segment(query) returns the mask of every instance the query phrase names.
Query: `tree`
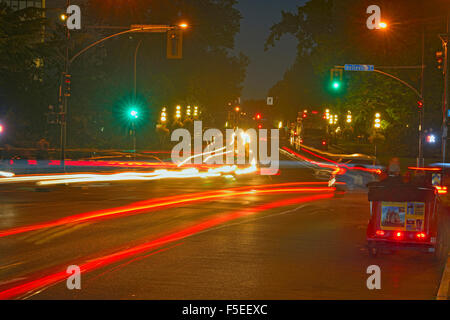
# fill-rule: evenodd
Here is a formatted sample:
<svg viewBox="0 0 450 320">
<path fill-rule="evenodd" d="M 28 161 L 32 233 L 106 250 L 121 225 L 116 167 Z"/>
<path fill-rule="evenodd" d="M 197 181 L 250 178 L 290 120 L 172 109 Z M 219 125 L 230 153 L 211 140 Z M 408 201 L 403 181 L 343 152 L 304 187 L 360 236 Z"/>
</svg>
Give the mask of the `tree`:
<svg viewBox="0 0 450 320">
<path fill-rule="evenodd" d="M 18 145 L 33 146 L 35 142 L 45 135 L 45 113 L 50 95 L 50 89 L 56 92 L 51 79 L 51 68 L 47 64 L 47 57 L 57 55 L 58 42 L 47 28 L 49 27 L 48 20 L 44 17 L 42 9 L 34 8 L 29 8 L 13 11 L 5 3 L 0 3 L 0 117 L 4 117 L 8 123 L 8 135 L 7 139 L 15 141 Z"/>
</svg>

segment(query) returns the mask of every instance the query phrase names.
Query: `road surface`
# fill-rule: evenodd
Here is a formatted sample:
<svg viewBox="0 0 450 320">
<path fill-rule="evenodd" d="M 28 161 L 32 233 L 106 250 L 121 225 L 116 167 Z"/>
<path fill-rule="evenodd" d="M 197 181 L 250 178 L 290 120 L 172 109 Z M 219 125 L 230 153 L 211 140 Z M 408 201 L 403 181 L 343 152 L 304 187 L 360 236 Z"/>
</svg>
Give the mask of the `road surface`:
<svg viewBox="0 0 450 320">
<path fill-rule="evenodd" d="M 172 179 L 153 181 L 79 184 L 37 188 L 31 183 L 0 185 L 0 298 L 9 299 L 27 298 L 32 299 L 435 299 L 444 266 L 435 262 L 431 255 L 410 251 L 370 258 L 365 247 L 365 235 L 369 214 L 367 194 L 363 192 L 351 192 L 342 197 L 334 197 L 325 184 L 314 176 L 310 166 L 300 160 L 296 166 L 284 167 L 278 176 L 243 175 L 235 179 L 213 178 Z M 366 285 L 367 269 L 371 264 L 381 267 L 381 290 L 369 290 Z M 74 264 L 81 268 L 81 289 L 68 290 L 66 268 Z"/>
</svg>

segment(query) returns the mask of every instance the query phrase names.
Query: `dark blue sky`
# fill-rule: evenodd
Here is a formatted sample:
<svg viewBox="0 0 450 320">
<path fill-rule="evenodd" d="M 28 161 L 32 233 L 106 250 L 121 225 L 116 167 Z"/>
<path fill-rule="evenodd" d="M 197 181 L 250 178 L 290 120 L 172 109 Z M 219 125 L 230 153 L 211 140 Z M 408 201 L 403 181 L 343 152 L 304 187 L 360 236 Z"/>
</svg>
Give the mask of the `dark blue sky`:
<svg viewBox="0 0 450 320">
<path fill-rule="evenodd" d="M 290 35 L 285 36 L 277 43 L 276 47 L 270 49 L 264 53 L 264 44 L 270 32 L 270 27 L 281 19 L 281 10 L 295 12 L 297 7 L 308 0 L 240 0 L 236 7 L 240 10 L 243 17 L 241 21 L 241 31 L 236 40 L 236 52 L 241 51 L 250 58 L 250 64 L 247 71 L 247 77 L 244 83 L 244 87 L 242 95 L 242 99 L 252 99 L 265 98 L 267 92 L 278 80 L 282 79 L 283 75 L 286 70 L 294 61 L 296 54 L 296 39 Z"/>
</svg>

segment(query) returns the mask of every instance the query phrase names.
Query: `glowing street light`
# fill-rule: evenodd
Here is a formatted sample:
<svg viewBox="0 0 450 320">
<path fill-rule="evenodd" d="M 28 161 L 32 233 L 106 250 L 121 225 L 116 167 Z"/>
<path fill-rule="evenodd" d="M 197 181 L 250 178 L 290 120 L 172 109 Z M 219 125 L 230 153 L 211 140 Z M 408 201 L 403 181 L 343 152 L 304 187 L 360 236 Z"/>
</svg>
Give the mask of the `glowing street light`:
<svg viewBox="0 0 450 320">
<path fill-rule="evenodd" d="M 386 22 L 380 22 L 379 25 L 380 29 L 386 29 L 388 26 Z"/>
<path fill-rule="evenodd" d="M 352 116 L 350 111 L 348 111 L 346 122 L 349 123 L 353 122 L 352 121 Z"/>
<path fill-rule="evenodd" d="M 429 134 L 426 138 L 427 143 L 433 144 L 436 143 L 436 136 L 432 134 Z"/>
<path fill-rule="evenodd" d="M 130 113 L 129 113 L 131 117 L 137 119 L 138 117 L 138 111 L 134 109 L 130 110 Z"/>
<path fill-rule="evenodd" d="M 340 82 L 336 81 L 332 83 L 332 85 L 335 90 L 336 88 L 336 90 L 340 88 Z"/>
<path fill-rule="evenodd" d="M 374 127 L 378 129 L 379 128 L 381 127 L 381 118 L 380 120 L 381 116 L 380 113 L 377 113 L 375 114 Z"/>
<path fill-rule="evenodd" d="M 60 15 L 60 20 L 65 21 L 67 19 L 67 15 L 63 13 L 63 14 Z"/>
<path fill-rule="evenodd" d="M 189 25 L 187 23 L 183 22 L 178 25 L 181 29 L 182 28 L 185 29 L 189 27 Z"/>
</svg>

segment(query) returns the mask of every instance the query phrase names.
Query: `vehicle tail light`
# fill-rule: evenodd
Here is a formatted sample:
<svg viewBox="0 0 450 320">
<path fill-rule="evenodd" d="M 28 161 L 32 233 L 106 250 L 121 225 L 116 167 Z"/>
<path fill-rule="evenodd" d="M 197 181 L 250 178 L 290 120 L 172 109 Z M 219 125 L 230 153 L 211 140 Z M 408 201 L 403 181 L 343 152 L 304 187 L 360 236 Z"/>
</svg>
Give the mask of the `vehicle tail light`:
<svg viewBox="0 0 450 320">
<path fill-rule="evenodd" d="M 401 239 L 403 237 L 403 233 L 398 231 L 394 233 L 394 237 L 398 239 Z"/>
<path fill-rule="evenodd" d="M 378 236 L 384 236 L 385 234 L 386 233 L 382 230 L 378 230 L 374 233 Z"/>
<path fill-rule="evenodd" d="M 440 194 L 447 194 L 447 187 L 445 186 L 437 186 L 435 187 L 439 195 Z"/>
<path fill-rule="evenodd" d="M 422 233 L 417 233 L 416 236 L 418 239 L 425 239 L 426 237 L 426 233 L 420 232 Z"/>
</svg>

